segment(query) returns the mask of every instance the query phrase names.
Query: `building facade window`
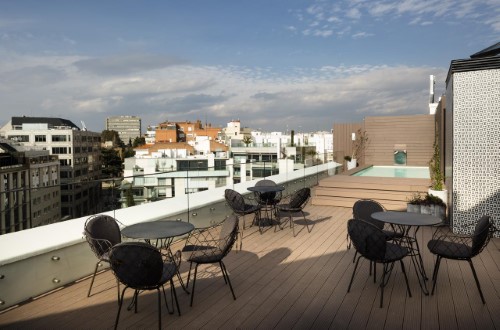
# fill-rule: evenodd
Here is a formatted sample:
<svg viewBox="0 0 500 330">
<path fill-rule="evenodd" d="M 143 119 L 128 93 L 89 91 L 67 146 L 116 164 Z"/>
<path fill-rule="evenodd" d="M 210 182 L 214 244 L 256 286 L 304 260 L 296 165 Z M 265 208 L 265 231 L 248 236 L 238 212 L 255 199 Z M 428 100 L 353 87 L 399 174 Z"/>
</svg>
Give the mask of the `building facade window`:
<svg viewBox="0 0 500 330">
<path fill-rule="evenodd" d="M 52 138 L 52 142 L 66 142 L 67 140 L 67 136 L 65 135 L 52 135 L 51 140 Z"/>
<path fill-rule="evenodd" d="M 68 148 L 66 147 L 53 147 L 52 150 L 52 154 L 67 154 L 68 152 Z"/>
</svg>

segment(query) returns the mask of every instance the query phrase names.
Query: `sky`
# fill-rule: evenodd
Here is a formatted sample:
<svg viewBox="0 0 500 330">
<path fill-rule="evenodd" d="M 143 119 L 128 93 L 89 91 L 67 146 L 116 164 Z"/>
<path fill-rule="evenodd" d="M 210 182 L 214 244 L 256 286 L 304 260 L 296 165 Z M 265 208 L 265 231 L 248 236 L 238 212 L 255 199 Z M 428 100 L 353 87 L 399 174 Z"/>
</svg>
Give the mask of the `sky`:
<svg viewBox="0 0 500 330">
<path fill-rule="evenodd" d="M 79 1 L 67 0 L 0 0 L 0 125 L 7 123 L 12 116 L 57 117 L 68 119 L 81 127 L 83 122 L 89 130 L 99 132 L 105 129 L 106 116 L 135 115 L 141 117 L 143 129 L 167 121 L 197 121 L 223 127 L 232 120 L 240 120 L 242 126 L 265 131 L 287 131 L 306 132 L 330 130 L 334 123 L 360 122 L 367 116 L 385 116 L 429 113 L 429 75 L 436 76 L 435 93 L 436 99 L 445 92 L 447 73 L 452 60 L 465 58 L 500 41 L 500 0 L 156 0 L 83 0 Z"/>
</svg>

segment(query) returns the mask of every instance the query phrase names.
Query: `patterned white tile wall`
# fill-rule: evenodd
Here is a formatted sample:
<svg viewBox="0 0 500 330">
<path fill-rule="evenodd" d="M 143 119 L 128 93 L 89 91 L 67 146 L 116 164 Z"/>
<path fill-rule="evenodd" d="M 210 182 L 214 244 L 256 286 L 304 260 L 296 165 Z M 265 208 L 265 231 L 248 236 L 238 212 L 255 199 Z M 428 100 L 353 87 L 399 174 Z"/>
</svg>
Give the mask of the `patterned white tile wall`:
<svg viewBox="0 0 500 330">
<path fill-rule="evenodd" d="M 452 208 L 451 212 L 454 231 L 462 233 L 471 233 L 478 219 L 485 214 L 492 216 L 496 224 L 500 224 L 500 70 L 496 69 L 454 73 L 451 81 L 452 87 L 448 86 L 447 94 L 452 94 L 450 108 L 449 117 L 452 121 L 452 152 Z"/>
</svg>

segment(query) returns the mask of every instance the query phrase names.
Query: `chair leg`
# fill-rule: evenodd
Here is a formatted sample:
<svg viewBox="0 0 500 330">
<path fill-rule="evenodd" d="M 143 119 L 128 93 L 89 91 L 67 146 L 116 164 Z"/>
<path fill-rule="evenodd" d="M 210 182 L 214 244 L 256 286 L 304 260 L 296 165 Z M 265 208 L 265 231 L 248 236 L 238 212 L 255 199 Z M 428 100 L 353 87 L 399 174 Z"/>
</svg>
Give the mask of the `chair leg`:
<svg viewBox="0 0 500 330">
<path fill-rule="evenodd" d="M 310 230 L 308 222 L 305 216 L 305 214 L 301 209 L 301 212 L 303 216 L 304 220 L 306 224 L 306 227 L 309 233 L 311 232 L 311 228 Z"/>
<path fill-rule="evenodd" d="M 95 279 L 99 264 L 102 261 L 98 261 L 96 264 L 94 272 L 92 277 L 90 286 L 88 292 L 88 297 L 90 297 L 92 287 Z M 119 293 L 118 294 L 119 296 Z"/>
<path fill-rule="evenodd" d="M 404 264 L 402 260 L 400 260 L 400 263 L 403 274 L 404 275 L 406 284 L 409 297 L 412 297 L 411 291 L 410 289 L 408 280 Z"/>
<path fill-rule="evenodd" d="M 484 304 L 485 304 L 485 300 L 482 292 L 478 278 L 474 267 L 471 259 L 466 260 L 468 261 L 475 279 L 478 290 L 480 294 L 481 299 L 483 303 Z"/>
<path fill-rule="evenodd" d="M 437 277 L 441 261 L 442 257 L 441 256 L 437 256 L 436 262 L 433 273 L 433 285 L 431 293 L 431 295 L 433 295 L 435 290 L 437 279 Z"/>
<path fill-rule="evenodd" d="M 178 312 L 178 315 L 181 316 L 181 311 L 180 309 L 178 300 L 174 283 L 172 279 L 170 280 L 171 290 L 171 291 L 173 294 Z"/>
<path fill-rule="evenodd" d="M 189 284 L 191 271 L 192 267 L 192 262 L 190 262 L 190 265 L 187 278 L 186 285 L 186 289 L 187 289 Z"/>
<path fill-rule="evenodd" d="M 385 288 L 385 279 L 387 272 L 387 264 L 383 264 L 383 273 L 380 286 L 381 291 L 380 300 L 380 308 L 384 307 L 383 306 L 384 286 Z"/>
<path fill-rule="evenodd" d="M 117 280 L 117 287 L 118 301 L 119 303 L 120 295 L 120 283 L 117 277 L 116 282 Z"/>
<path fill-rule="evenodd" d="M 116 330 L 118 325 L 120 314 L 123 302 L 125 290 L 128 288 L 126 286 L 123 290 L 119 299 L 118 305 L 118 310 L 115 322 L 114 329 Z"/>
<path fill-rule="evenodd" d="M 161 296 L 160 289 L 158 286 L 157 290 L 158 304 L 158 322 L 159 328 L 157 329 L 161 330 Z"/>
<path fill-rule="evenodd" d="M 195 269 L 193 281 L 193 286 L 191 292 L 191 296 L 190 305 L 192 308 L 193 301 L 194 299 L 195 285 L 197 273 L 198 264 L 196 264 Z"/>
<path fill-rule="evenodd" d="M 351 292 L 350 291 L 353 281 L 355 274 L 356 271 L 359 263 L 359 261 L 361 257 L 360 255 L 357 259 L 351 278 L 348 288 L 347 292 Z"/>
<path fill-rule="evenodd" d="M 227 270 L 224 263 L 223 264 L 222 259 L 219 263 L 223 274 L 224 279 L 225 278 L 227 285 L 228 283 L 234 300 L 236 300 L 236 298 L 232 285 L 230 281 L 229 276 L 227 272 Z"/>
</svg>

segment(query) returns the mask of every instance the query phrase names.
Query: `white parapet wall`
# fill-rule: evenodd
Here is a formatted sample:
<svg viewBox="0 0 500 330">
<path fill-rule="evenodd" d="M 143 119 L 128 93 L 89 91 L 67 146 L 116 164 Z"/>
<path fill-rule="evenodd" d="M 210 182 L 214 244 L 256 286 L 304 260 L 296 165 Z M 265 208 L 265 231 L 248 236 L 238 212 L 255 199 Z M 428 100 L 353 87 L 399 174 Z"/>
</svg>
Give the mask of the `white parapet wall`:
<svg viewBox="0 0 500 330">
<path fill-rule="evenodd" d="M 85 277 L 92 274 L 97 260 L 86 242 L 83 232 L 85 222 L 88 217 L 83 217 L 54 224 L 34 228 L 8 234 L 0 235 L 0 310 L 7 308 Z M 224 200 L 224 190 L 229 187 L 243 193 L 248 193 L 247 188 L 253 186 L 258 179 L 225 187 L 221 187 L 188 195 L 184 195 L 155 202 L 104 213 L 115 218 L 125 226 L 141 222 L 161 220 L 180 214 L 189 210 L 201 209 L 210 206 L 210 212 L 215 212 L 214 205 L 220 205 Z M 279 183 L 284 183 L 325 172 L 333 175 L 337 163 L 328 163 L 297 171 L 268 177 Z M 190 221 L 196 225 L 197 220 L 195 216 Z"/>
</svg>

